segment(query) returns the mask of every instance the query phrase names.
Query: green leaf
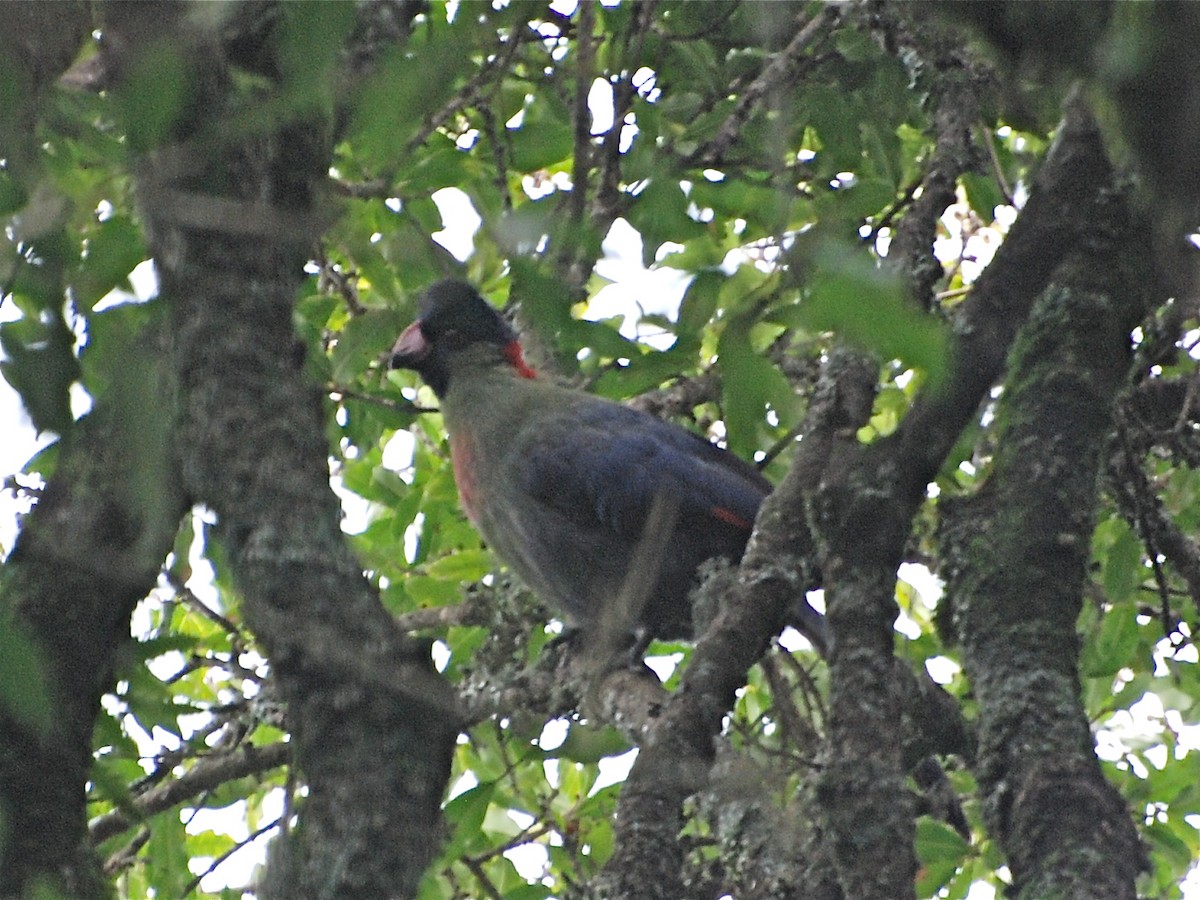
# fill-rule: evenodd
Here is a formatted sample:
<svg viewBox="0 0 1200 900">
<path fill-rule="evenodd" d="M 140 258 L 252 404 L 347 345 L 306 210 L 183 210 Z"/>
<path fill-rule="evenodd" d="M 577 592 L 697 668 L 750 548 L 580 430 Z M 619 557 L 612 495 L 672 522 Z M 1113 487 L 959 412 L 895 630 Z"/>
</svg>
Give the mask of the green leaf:
<svg viewBox="0 0 1200 900">
<path fill-rule="evenodd" d="M 355 10 L 352 4 L 326 3 L 299 3 L 280 6 L 279 50 L 276 55 L 280 65 L 282 86 L 287 96 L 288 106 L 294 114 L 328 115 L 332 112 L 333 90 L 337 80 L 337 67 L 344 51 L 343 43 L 355 20 Z"/>
<path fill-rule="evenodd" d="M 160 326 L 167 304 L 159 301 L 143 304 L 122 304 L 92 317 L 89 326 L 89 342 L 82 357 L 88 388 L 98 403 L 90 416 L 98 416 L 106 426 L 120 463 L 109 468 L 130 503 L 136 504 L 136 515 L 151 530 L 159 526 L 172 532 L 177 526 L 181 500 L 175 467 L 172 395 L 165 338 Z"/>
<path fill-rule="evenodd" d="M 996 208 L 1003 205 L 1007 202 L 995 177 L 982 175 L 974 173 L 964 173 L 960 178 L 970 206 L 980 217 L 985 222 L 993 222 Z"/>
<path fill-rule="evenodd" d="M 418 575 L 410 575 L 404 582 L 404 590 L 417 607 L 432 607 L 443 606 L 458 601 L 461 597 L 461 589 L 457 581 L 449 581 L 443 578 Z"/>
<path fill-rule="evenodd" d="M 712 269 L 721 266 L 728 253 L 728 247 L 710 230 L 701 235 L 683 242 L 683 249 L 664 254 L 657 264 L 662 267 L 669 267 L 687 271 L 698 271 Z"/>
<path fill-rule="evenodd" d="M 504 900 L 546 900 L 554 895 L 552 888 L 536 883 L 521 884 L 514 889 L 503 892 Z"/>
<path fill-rule="evenodd" d="M 131 771 L 130 760 L 118 760 L 102 757 L 94 760 L 90 774 L 92 799 L 99 797 L 109 802 L 113 807 L 121 810 L 135 823 L 142 822 L 145 817 L 136 804 L 128 782 Z M 141 768 L 136 765 L 132 768 Z"/>
<path fill-rule="evenodd" d="M 615 843 L 615 830 L 613 826 L 613 814 L 615 790 L 619 785 L 613 785 L 589 797 L 581 808 L 581 816 L 590 813 L 585 820 L 586 826 L 586 839 L 591 848 L 591 856 L 597 865 L 603 865 L 611 858 Z"/>
<path fill-rule="evenodd" d="M 705 226 L 688 215 L 688 199 L 678 181 L 667 176 L 653 178 L 636 196 L 626 215 L 627 219 L 641 235 L 643 242 L 643 264 L 649 266 L 653 264 L 659 247 L 666 241 L 682 243 L 705 233 Z"/>
<path fill-rule="evenodd" d="M 399 310 L 389 308 L 385 309 L 370 309 L 350 320 L 338 335 L 332 356 L 333 362 L 332 375 L 335 384 L 342 385 L 351 383 L 367 369 L 370 363 L 383 358 L 410 319 L 409 315 Z"/>
<path fill-rule="evenodd" d="M 944 823 L 923 817 L 917 821 L 915 848 L 922 867 L 917 880 L 918 895 L 926 897 L 934 896 L 953 876 L 966 859 L 970 846 L 958 833 Z"/>
<path fill-rule="evenodd" d="M 156 677 L 144 665 L 135 665 L 128 670 L 128 688 L 123 697 L 131 714 L 146 732 L 153 733 L 155 725 L 178 737 L 182 734 L 177 717 L 196 710 L 188 704 L 177 703 L 170 687 Z"/>
<path fill-rule="evenodd" d="M 170 809 L 155 818 L 145 850 L 146 873 L 149 882 L 155 891 L 155 896 L 170 897 L 184 897 L 187 884 L 191 879 L 188 863 L 189 856 L 185 829 L 176 810 Z"/>
<path fill-rule="evenodd" d="M 848 220 L 856 226 L 865 219 L 879 213 L 895 200 L 895 187 L 889 179 L 863 177 L 858 179 L 851 185 L 839 188 L 826 197 L 824 211 L 827 216 L 832 215 Z"/>
<path fill-rule="evenodd" d="M 121 89 L 114 94 L 122 112 L 121 121 L 125 123 L 129 145 L 135 152 L 146 152 L 167 140 L 178 118 L 188 107 L 188 96 L 193 88 L 192 74 L 188 70 L 179 46 L 162 39 L 135 56 L 135 66 L 123 77 Z"/>
<path fill-rule="evenodd" d="M 924 371 L 932 384 L 939 382 L 946 372 L 949 343 L 947 328 L 941 321 L 917 308 L 905 298 L 898 279 L 886 275 L 863 255 L 843 252 L 830 244 L 818 251 L 807 297 L 800 310 L 801 319 L 808 330 L 833 332 L 846 341 L 874 354 L 882 360 L 898 359 L 908 366 Z"/>
<path fill-rule="evenodd" d="M 692 187 L 689 198 L 701 208 L 710 208 L 722 216 L 742 218 L 759 226 L 760 234 L 771 235 L 788 226 L 800 201 L 795 193 L 776 185 L 752 183 L 743 179 L 729 178 L 718 182 L 699 181 Z"/>
<path fill-rule="evenodd" d="M 876 396 L 869 425 L 874 434 L 880 436 L 886 436 L 894 432 L 900 421 L 909 408 L 909 401 L 904 392 L 897 388 L 892 387 L 881 390 Z"/>
<path fill-rule="evenodd" d="M 1142 544 L 1130 526 L 1124 520 L 1115 518 L 1111 520 L 1112 537 L 1106 552 L 1100 555 L 1103 583 L 1106 594 L 1114 602 L 1127 602 L 1132 598 L 1147 574 L 1142 561 Z"/>
<path fill-rule="evenodd" d="M 677 332 L 680 338 L 698 338 L 701 331 L 710 321 L 717 310 L 721 289 L 728 277 L 718 269 L 707 269 L 699 272 L 688 286 L 681 301 L 677 322 Z"/>
<path fill-rule="evenodd" d="M 627 366 L 619 366 L 608 370 L 593 384 L 593 390 L 596 394 L 613 399 L 623 399 L 637 395 L 661 385 L 687 369 L 694 364 L 694 355 L 685 353 L 683 348 L 677 346 L 666 351 L 645 353 L 632 357 Z"/>
<path fill-rule="evenodd" d="M 553 276 L 532 259 L 524 258 L 512 261 L 512 283 L 511 296 L 520 303 L 524 320 L 531 324 L 543 341 L 550 347 L 557 346 L 559 335 L 573 323 L 571 315 L 572 298 L 569 287 L 560 279 Z"/>
<path fill-rule="evenodd" d="M 1085 644 L 1081 655 L 1080 664 L 1081 673 L 1088 677 L 1112 676 L 1125 666 L 1136 651 L 1139 642 L 1138 627 L 1134 611 L 1130 606 L 1122 604 L 1106 612 L 1103 618 L 1099 634 Z"/>
<path fill-rule="evenodd" d="M 668 55 L 664 62 L 664 73 L 679 84 L 692 86 L 696 89 L 707 92 L 719 90 L 725 86 L 722 69 L 717 57 L 717 49 L 711 42 L 687 40 L 683 41 L 671 41 L 668 45 Z M 705 4 L 682 4 L 676 8 L 681 15 L 696 14 L 708 19 L 706 14 L 715 14 L 719 21 L 726 13 L 717 6 L 710 7 Z M 696 28 L 707 27 L 697 21 Z"/>
<path fill-rule="evenodd" d="M 11 169 L 0 170 L 0 216 L 7 216 L 21 209 L 28 201 L 28 194 L 11 172 Z M 2 81 L 0 81 L 0 94 L 3 93 Z M 2 112 L 0 112 L 0 122 L 4 121 Z M 0 75 L 1 80 L 4 75 Z"/>
<path fill-rule="evenodd" d="M 444 814 L 446 820 L 453 828 L 453 836 L 443 855 L 453 858 L 481 841 L 480 831 L 496 790 L 495 782 L 487 781 L 467 790 L 452 799 L 445 805 Z"/>
<path fill-rule="evenodd" d="M 862 146 L 859 131 L 859 118 L 850 98 L 831 84 L 810 84 L 803 93 L 804 109 L 819 138 L 821 148 L 815 161 L 822 172 L 830 175 L 845 171 L 857 171 L 861 161 Z"/>
<path fill-rule="evenodd" d="M 88 321 L 88 340 L 81 354 L 80 362 L 84 385 L 95 399 L 109 398 L 114 390 L 124 385 L 132 390 L 145 389 L 146 372 L 139 372 L 136 379 L 130 379 L 130 367 L 140 368 L 147 356 L 154 357 L 145 346 L 148 337 L 147 330 L 155 319 L 164 315 L 165 305 L 157 301 L 148 303 L 123 303 L 92 315 Z"/>
<path fill-rule="evenodd" d="M 513 210 L 503 214 L 493 232 L 493 237 L 504 251 L 528 262 L 532 262 L 542 241 L 555 233 L 560 224 L 557 215 L 557 204 L 554 197 L 550 196 L 521 204 Z M 514 284 L 517 275 L 514 268 Z"/>
<path fill-rule="evenodd" d="M 573 130 L 570 117 L 559 103 L 552 102 L 552 94 L 547 93 L 525 107 L 523 118 L 520 127 L 507 131 L 513 158 L 513 166 L 521 172 L 531 172 L 549 167 L 566 159 L 571 155 L 573 144 Z"/>
<path fill-rule="evenodd" d="M 490 551 L 479 549 L 461 550 L 433 561 L 425 570 L 430 577 L 457 582 L 471 582 L 478 581 L 491 571 L 494 563 Z"/>
<path fill-rule="evenodd" d="M 197 834 L 188 835 L 188 853 L 193 856 L 214 858 L 221 855 L 236 846 L 234 839 L 229 835 L 206 830 Z"/>
<path fill-rule="evenodd" d="M 36 318 L 26 318 L 0 325 L 0 348 L 8 358 L 0 364 L 0 373 L 19 394 L 37 432 L 52 431 L 62 435 L 68 432 L 73 422 L 69 390 L 79 375 L 79 364 L 73 352 L 74 337 L 59 311 L 45 312 Z"/>
<path fill-rule="evenodd" d="M 616 324 L 605 321 L 594 321 L 571 318 L 564 324 L 560 333 L 559 345 L 561 349 L 574 355 L 579 349 L 588 348 L 600 356 L 612 359 L 637 357 L 645 353 L 645 345 L 629 339 L 620 334 Z"/>
<path fill-rule="evenodd" d="M 127 216 L 113 216 L 100 224 L 87 238 L 84 254 L 73 284 L 75 298 L 82 308 L 89 309 L 116 287 L 128 287 L 128 276 L 133 269 L 148 257 L 140 228 Z"/>
<path fill-rule="evenodd" d="M 598 727 L 574 722 L 569 730 L 566 739 L 558 748 L 547 752 L 547 756 L 564 758 L 577 763 L 594 764 L 604 758 L 619 755 L 630 750 L 630 744 L 618 730 L 610 726 Z"/>
<path fill-rule="evenodd" d="M 405 47 L 396 49 L 382 58 L 356 98 L 348 140 L 362 164 L 386 170 L 410 156 L 408 144 L 455 91 L 462 76 L 476 67 L 476 56 L 462 28 L 432 27 L 416 29 Z"/>
<path fill-rule="evenodd" d="M 143 663 L 171 652 L 187 652 L 196 649 L 198 642 L 194 636 L 174 633 L 167 633 L 159 636 L 143 640 L 135 640 L 122 649 L 122 660 L 127 663 L 132 662 Z"/>
<path fill-rule="evenodd" d="M 766 409 L 771 408 L 786 416 L 795 398 L 790 385 L 780 371 L 767 359 L 755 351 L 751 339 L 752 319 L 748 316 L 740 316 L 727 324 L 719 340 L 718 349 L 722 379 L 722 406 L 729 450 L 749 460 L 759 447 L 758 432 L 766 426 Z"/>
<path fill-rule="evenodd" d="M 839 28 L 834 33 L 834 44 L 840 54 L 846 59 L 853 62 L 861 62 L 877 58 L 879 51 L 877 47 L 866 33 L 856 28 Z"/>
<path fill-rule="evenodd" d="M 1154 821 L 1141 832 L 1147 840 L 1155 857 L 1160 857 L 1167 861 L 1178 872 L 1195 863 L 1194 840 L 1194 830 L 1184 822 L 1186 830 L 1193 831 L 1193 840 L 1191 845 L 1180 836 L 1170 824 Z"/>
</svg>

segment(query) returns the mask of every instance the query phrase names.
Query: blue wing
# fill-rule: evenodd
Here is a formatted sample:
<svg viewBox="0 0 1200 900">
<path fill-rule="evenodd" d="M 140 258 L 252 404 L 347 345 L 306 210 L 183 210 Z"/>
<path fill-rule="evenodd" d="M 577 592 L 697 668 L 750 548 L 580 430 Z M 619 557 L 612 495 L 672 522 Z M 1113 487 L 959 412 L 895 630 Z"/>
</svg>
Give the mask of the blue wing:
<svg viewBox="0 0 1200 900">
<path fill-rule="evenodd" d="M 634 542 L 639 538 L 656 496 L 664 494 L 678 504 L 681 527 L 718 530 L 721 534 L 742 532 L 742 545 L 748 537 L 761 502 L 771 489 L 770 483 L 749 464 L 683 428 L 634 409 L 598 400 L 574 404 L 569 413 L 555 420 L 539 422 L 541 432 L 519 459 L 525 490 L 542 503 L 584 527 L 605 528 Z"/>
<path fill-rule="evenodd" d="M 508 483 L 500 494 L 521 500 L 495 512 L 489 538 L 529 584 L 584 626 L 594 621 L 641 551 L 648 523 L 666 530 L 656 573 L 640 624 L 651 634 L 671 638 L 692 634 L 690 592 L 700 563 L 717 556 L 740 561 L 761 504 L 772 485 L 750 464 L 678 426 L 634 409 L 565 390 L 548 415 L 545 406 L 514 435 L 500 479 Z M 821 649 L 826 645 L 824 622 L 800 595 L 792 614 L 792 622 Z M 656 498 L 667 499 L 672 518 L 655 517 Z"/>
</svg>

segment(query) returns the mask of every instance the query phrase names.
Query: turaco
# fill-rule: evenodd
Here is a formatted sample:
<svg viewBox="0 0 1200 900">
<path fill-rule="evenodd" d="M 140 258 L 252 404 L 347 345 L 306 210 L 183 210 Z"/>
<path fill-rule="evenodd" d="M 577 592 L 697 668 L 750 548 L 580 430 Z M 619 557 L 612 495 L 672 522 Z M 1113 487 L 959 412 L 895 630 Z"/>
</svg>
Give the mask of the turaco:
<svg viewBox="0 0 1200 900">
<path fill-rule="evenodd" d="M 438 396 L 449 437 L 455 479 L 463 509 L 492 549 L 530 588 L 584 633 L 612 622 L 612 609 L 619 607 L 618 628 L 644 638 L 678 639 L 692 636 L 691 591 L 701 563 L 716 556 L 740 560 L 761 502 L 773 488 L 754 466 L 681 427 L 647 413 L 539 378 L 525 361 L 514 330 L 468 283 L 449 279 L 432 285 L 421 298 L 419 318 L 402 333 L 392 350 L 391 367 L 415 370 Z M 801 599 L 792 614 L 793 623 L 821 652 L 827 646 L 823 618 Z"/>
</svg>

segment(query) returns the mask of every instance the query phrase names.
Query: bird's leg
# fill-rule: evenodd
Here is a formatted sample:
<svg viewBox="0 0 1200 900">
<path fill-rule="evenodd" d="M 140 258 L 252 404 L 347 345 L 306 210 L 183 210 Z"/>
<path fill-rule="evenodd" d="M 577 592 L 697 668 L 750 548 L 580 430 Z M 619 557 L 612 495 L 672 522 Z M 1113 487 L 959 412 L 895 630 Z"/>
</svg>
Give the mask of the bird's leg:
<svg viewBox="0 0 1200 900">
<path fill-rule="evenodd" d="M 648 628 L 640 626 L 631 631 L 629 645 L 621 655 L 627 660 L 629 667 L 638 669 L 643 663 L 643 659 L 654 636 Z"/>
<path fill-rule="evenodd" d="M 543 647 L 543 651 L 557 652 L 561 647 L 573 652 L 578 650 L 584 645 L 583 629 L 577 625 L 564 623 L 562 631 L 550 639 Z"/>
</svg>

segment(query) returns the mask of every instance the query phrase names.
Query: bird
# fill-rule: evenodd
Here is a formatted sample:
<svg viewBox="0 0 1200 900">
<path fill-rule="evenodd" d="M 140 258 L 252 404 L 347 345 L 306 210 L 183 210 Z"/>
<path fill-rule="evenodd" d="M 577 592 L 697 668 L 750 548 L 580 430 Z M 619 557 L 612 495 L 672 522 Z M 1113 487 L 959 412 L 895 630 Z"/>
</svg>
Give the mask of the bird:
<svg viewBox="0 0 1200 900">
<path fill-rule="evenodd" d="M 515 329 L 468 282 L 448 278 L 432 285 L 420 296 L 417 319 L 402 332 L 391 350 L 390 367 L 414 370 L 437 396 L 448 435 L 453 472 L 462 508 L 492 551 L 542 600 L 560 612 L 569 628 L 586 634 L 607 627 L 645 641 L 695 638 L 690 595 L 702 563 L 712 558 L 740 561 L 760 506 L 773 487 L 754 465 L 683 427 L 646 412 L 542 378 L 526 361 Z M 827 645 L 824 618 L 801 597 L 791 621 L 821 653 Z"/>
<path fill-rule="evenodd" d="M 626 628 L 634 643 L 623 645 L 635 657 L 653 637 L 669 640 L 695 638 L 690 594 L 705 561 L 715 558 L 741 560 L 760 506 L 773 487 L 755 466 L 683 427 L 648 413 L 541 378 L 526 361 L 517 334 L 501 314 L 464 281 L 446 278 L 421 294 L 417 319 L 400 334 L 391 351 L 389 366 L 416 371 L 439 399 L 461 506 L 490 547 L 540 598 L 556 608 L 577 635 L 607 629 L 609 634 L 597 644 L 620 651 L 620 632 Z M 915 773 L 933 811 L 969 841 L 970 828 L 940 762 L 931 757 L 921 760 Z M 807 638 L 819 655 L 828 659 L 831 644 L 825 618 L 800 596 L 789 611 L 789 623 Z M 955 742 L 947 751 L 966 753 L 965 725 L 952 702 L 933 711 Z M 903 691 L 917 709 L 925 709 L 928 695 L 919 690 Z M 897 677 L 908 683 L 915 676 L 897 659 Z M 941 692 L 922 669 L 927 691 Z"/>
</svg>

